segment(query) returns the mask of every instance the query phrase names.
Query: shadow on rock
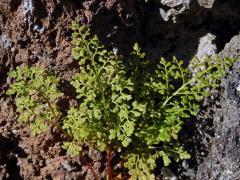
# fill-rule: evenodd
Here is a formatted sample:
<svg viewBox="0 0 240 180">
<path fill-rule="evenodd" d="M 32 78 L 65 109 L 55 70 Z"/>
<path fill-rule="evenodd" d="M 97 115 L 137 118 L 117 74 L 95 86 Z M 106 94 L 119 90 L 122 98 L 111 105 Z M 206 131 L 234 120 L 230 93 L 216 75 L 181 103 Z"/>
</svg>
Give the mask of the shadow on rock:
<svg viewBox="0 0 240 180">
<path fill-rule="evenodd" d="M 26 154 L 23 149 L 22 149 L 17 145 L 19 144 L 18 139 L 17 139 L 13 137 L 10 138 L 0 135 L 0 177 L 2 177 L 4 179 L 14 179 L 19 180 L 23 179 L 20 174 L 20 169 L 18 165 L 18 162 L 17 157 L 26 157 Z"/>
</svg>

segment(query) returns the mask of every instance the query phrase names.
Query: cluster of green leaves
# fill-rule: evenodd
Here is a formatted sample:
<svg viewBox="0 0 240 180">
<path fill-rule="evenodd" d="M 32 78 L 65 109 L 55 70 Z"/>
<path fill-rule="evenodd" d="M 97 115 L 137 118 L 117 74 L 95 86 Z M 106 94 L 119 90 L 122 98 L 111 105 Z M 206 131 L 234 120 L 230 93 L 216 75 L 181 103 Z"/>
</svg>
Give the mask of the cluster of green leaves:
<svg viewBox="0 0 240 180">
<path fill-rule="evenodd" d="M 148 62 L 145 58 L 145 54 L 141 52 L 140 47 L 136 44 L 129 59 L 124 59 L 120 56 L 116 56 L 113 52 L 107 50 L 99 41 L 96 35 L 92 37 L 88 27 L 84 25 L 82 27 L 75 22 L 73 24 L 73 41 L 74 47 L 72 51 L 73 57 L 79 61 L 81 72 L 75 76 L 71 84 L 76 88 L 77 96 L 80 102 L 80 106 L 76 108 L 71 108 L 63 123 L 63 128 L 73 137 L 73 141 L 66 144 L 66 147 L 72 152 L 78 154 L 80 150 L 78 147 L 86 143 L 97 144 L 100 150 L 113 150 L 121 153 L 132 179 L 148 179 L 153 176 L 153 170 L 156 166 L 155 162 L 157 158 L 162 158 L 165 165 L 168 166 L 172 159 L 177 160 L 191 158 L 178 141 L 178 134 L 181 129 L 185 119 L 196 115 L 199 110 L 199 102 L 205 97 L 211 95 L 211 90 L 217 88 L 220 79 L 225 74 L 226 70 L 232 63 L 231 59 L 222 60 L 218 58 L 211 58 L 207 57 L 203 60 L 194 59 L 190 64 L 190 68 L 183 68 L 183 61 L 179 61 L 175 58 L 169 62 L 162 57 L 154 73 L 148 71 Z"/>
<path fill-rule="evenodd" d="M 54 76 L 47 72 L 41 67 L 29 67 L 25 66 L 21 67 L 19 66 L 16 70 L 9 73 L 9 77 L 13 78 L 15 81 L 7 92 L 8 95 L 12 95 L 16 94 L 16 100 L 15 98 L 17 108 L 16 110 L 19 114 L 18 120 L 20 121 L 29 123 L 32 135 L 37 135 L 48 130 L 49 125 L 58 123 L 58 120 L 61 113 L 57 110 L 56 100 L 63 95 L 58 89 L 57 86 L 60 79 Z"/>
<path fill-rule="evenodd" d="M 123 62 L 121 58 L 114 55 L 112 51 L 107 51 L 99 42 L 97 36 L 91 37 L 88 26 L 80 26 L 74 23 L 73 26 L 73 43 L 77 47 L 73 48 L 72 54 L 74 58 L 79 60 L 81 72 L 80 74 L 76 74 L 71 84 L 75 87 L 78 95 L 77 97 L 81 102 L 79 108 L 73 108 L 68 112 L 68 116 L 64 121 L 64 128 L 74 137 L 74 141 L 84 143 L 97 143 L 100 149 L 104 150 L 113 145 L 120 151 L 122 147 L 127 147 L 131 141 L 131 137 L 133 134 L 136 119 L 140 116 L 144 108 L 140 109 L 141 106 L 137 102 L 132 100 L 133 82 L 127 76 Z"/>
<path fill-rule="evenodd" d="M 220 80 L 235 60 L 227 58 L 223 60 L 217 58 L 193 59 L 188 67 L 184 67 L 183 62 L 174 58 L 170 61 L 162 58 L 153 73 L 149 63 L 141 49 L 136 43 L 129 58 L 125 59 L 108 50 L 101 44 L 96 35 L 92 37 L 89 27 L 73 22 L 73 45 L 72 56 L 79 61 L 80 72 L 75 75 L 71 82 L 72 86 L 75 87 L 79 103 L 79 107 L 70 107 L 67 116 L 63 117 L 61 128 L 59 122 L 61 114 L 57 108 L 57 99 L 64 95 L 57 88 L 60 79 L 52 75 L 40 67 L 19 67 L 8 75 L 15 80 L 6 94 L 11 95 L 16 94 L 16 101 L 17 111 L 20 115 L 19 120 L 29 122 L 34 136 L 46 131 L 50 123 L 56 124 L 73 139 L 69 142 L 65 142 L 64 146 L 70 155 L 79 155 L 84 144 L 97 145 L 101 151 L 119 152 L 132 179 L 154 179 L 153 171 L 156 167 L 156 159 L 162 159 L 166 167 L 173 160 L 177 161 L 191 157 L 178 141 L 178 135 L 185 120 L 197 115 L 200 107 L 199 103 L 206 97 L 211 96 L 211 91 L 217 88 Z"/>
</svg>

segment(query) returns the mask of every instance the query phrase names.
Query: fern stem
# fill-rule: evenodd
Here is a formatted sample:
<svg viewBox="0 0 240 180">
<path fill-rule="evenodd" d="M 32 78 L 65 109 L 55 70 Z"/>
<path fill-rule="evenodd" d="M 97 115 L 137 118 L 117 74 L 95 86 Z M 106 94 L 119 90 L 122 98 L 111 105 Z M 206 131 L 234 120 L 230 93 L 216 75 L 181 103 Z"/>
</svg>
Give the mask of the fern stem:
<svg viewBox="0 0 240 180">
<path fill-rule="evenodd" d="M 189 81 L 184 84 L 176 91 L 169 97 L 165 100 L 162 106 L 162 108 L 166 106 L 166 104 L 175 96 L 180 94 L 178 93 L 182 91 L 180 90 L 182 90 L 188 85 L 200 77 L 201 77 L 206 73 L 211 71 L 214 67 L 209 67 L 207 68 L 196 76 L 191 78 Z"/>
<path fill-rule="evenodd" d="M 92 52 L 89 47 L 89 43 L 87 43 L 85 39 L 80 32 L 81 39 L 84 43 L 87 50 L 89 54 L 89 56 L 92 58 L 90 60 L 92 61 L 94 72 L 95 70 L 95 74 L 97 74 L 97 69 L 94 59 L 95 59 L 95 55 L 92 55 Z"/>
<path fill-rule="evenodd" d="M 92 165 L 91 166 L 89 162 L 87 165 L 89 170 L 91 171 L 93 175 L 95 180 L 99 180 L 99 179 L 95 171 L 93 170 Z"/>
<path fill-rule="evenodd" d="M 50 110 L 53 114 L 54 118 L 54 124 L 57 124 L 58 122 L 58 117 L 55 112 L 54 109 L 49 101 L 49 99 L 44 96 L 42 96 L 47 103 Z"/>
<path fill-rule="evenodd" d="M 50 122 L 52 126 L 56 126 L 57 129 L 61 131 L 61 133 L 62 133 L 67 136 L 67 137 L 72 138 L 72 136 L 64 131 L 64 130 L 59 123 L 59 115 L 57 116 L 54 110 L 54 109 L 51 104 L 48 98 L 43 95 L 42 96 L 43 98 L 47 103 L 50 110 L 53 114 L 54 118 L 54 122 Z M 52 128 L 51 126 L 51 130 L 52 132 Z"/>
<path fill-rule="evenodd" d="M 166 65 L 164 65 L 165 75 L 165 80 L 167 88 L 167 92 L 166 93 L 167 97 L 169 97 L 169 82 L 168 75 L 169 77 Z"/>
<path fill-rule="evenodd" d="M 81 41 L 82 39 L 85 45 L 89 55 L 91 58 L 91 60 L 95 74 L 97 75 L 97 80 L 98 84 L 100 87 L 102 98 L 104 107 L 106 107 L 106 100 L 104 94 L 103 86 L 101 82 L 99 82 L 99 75 L 102 69 L 98 70 L 97 66 L 96 68 L 95 58 L 95 54 L 93 54 L 89 47 L 89 43 L 87 43 L 84 37 L 80 34 L 81 38 Z M 105 108 L 104 109 L 105 111 Z"/>
<path fill-rule="evenodd" d="M 179 92 L 189 84 L 191 83 L 193 79 L 184 84 L 176 91 L 169 97 L 165 100 L 162 106 L 162 108 L 165 107 L 168 102 L 175 96 L 179 94 Z"/>
<path fill-rule="evenodd" d="M 111 162 L 112 156 L 112 152 L 111 148 L 108 149 L 107 158 L 107 180 L 113 180 L 112 169 Z"/>
</svg>

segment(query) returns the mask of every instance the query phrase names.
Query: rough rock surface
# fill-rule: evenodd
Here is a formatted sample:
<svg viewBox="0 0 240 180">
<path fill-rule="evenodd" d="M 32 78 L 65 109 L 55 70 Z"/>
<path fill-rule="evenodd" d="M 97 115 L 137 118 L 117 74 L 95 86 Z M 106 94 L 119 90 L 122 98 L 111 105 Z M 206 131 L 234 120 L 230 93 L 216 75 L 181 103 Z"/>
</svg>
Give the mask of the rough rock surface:
<svg viewBox="0 0 240 180">
<path fill-rule="evenodd" d="M 189 9 L 190 0 L 161 0 L 162 5 L 169 7 L 171 9 L 169 9 L 165 12 L 163 8 L 158 9 L 160 10 L 160 14 L 165 21 L 168 21 L 171 16 L 174 23 L 176 23 L 176 16 L 183 13 L 185 10 Z M 180 7 L 182 8 L 179 8 Z"/>
<path fill-rule="evenodd" d="M 225 48 L 219 55 L 226 56 L 240 56 L 239 43 L 240 36 L 234 36 L 240 33 L 240 2 L 236 0 L 224 0 L 212 1 L 200 0 L 196 1 L 186 0 L 108 0 L 104 1 L 96 0 L 0 0 L 0 122 L 0 179 L 17 179 L 21 178 L 32 179 L 77 179 L 85 177 L 92 178 L 92 174 L 88 173 L 89 169 L 77 159 L 69 159 L 61 146 L 62 139 L 66 137 L 41 136 L 37 138 L 31 138 L 27 127 L 23 124 L 16 122 L 16 115 L 13 100 L 4 94 L 10 84 L 6 73 L 22 63 L 32 65 L 36 63 L 42 64 L 67 80 L 78 70 L 77 66 L 70 55 L 71 49 L 71 21 L 76 20 L 82 23 L 91 24 L 92 31 L 98 35 L 103 43 L 109 48 L 117 48 L 121 54 L 128 54 L 135 42 L 139 42 L 147 53 L 148 58 L 154 62 L 162 55 L 170 59 L 174 55 L 178 58 L 188 61 L 201 50 L 199 40 L 209 33 L 216 35 L 214 43 L 207 41 L 215 51 L 220 51 Z M 222 135 L 221 139 L 227 146 L 218 148 L 220 140 L 216 138 L 211 141 L 217 146 L 211 148 L 209 155 L 198 169 L 198 178 L 203 178 L 207 175 L 217 176 L 217 172 L 229 170 L 226 166 L 231 162 L 233 175 L 229 176 L 233 178 L 238 177 L 239 170 L 234 169 L 239 161 L 237 152 L 228 145 L 239 148 L 236 140 L 238 136 L 237 121 L 238 115 L 233 111 L 238 109 L 237 99 L 230 99 L 230 97 L 238 98 L 239 92 L 235 91 L 237 84 L 237 67 L 231 76 L 223 82 L 225 88 L 222 100 L 222 108 L 216 112 L 216 117 L 223 117 L 224 123 L 215 118 L 214 125 L 216 134 Z M 98 151 L 89 153 L 90 149 L 85 151 L 97 160 L 92 162 L 94 168 L 98 169 L 101 157 Z M 195 177 L 194 170 L 185 165 L 187 174 L 183 179 L 188 179 Z M 71 101 L 71 93 L 67 86 L 65 90 L 69 101 Z M 164 21 L 163 17 L 168 18 L 175 18 L 176 22 Z M 216 171 L 211 171 L 211 163 L 216 164 Z M 181 179 L 180 174 L 173 169 L 173 173 Z M 224 173 L 218 177 L 226 178 L 228 174 Z M 230 157 L 222 155 L 228 152 Z M 227 118 L 235 114 L 233 119 Z M 226 129 L 230 135 L 226 137 Z M 214 159 L 220 160 L 218 165 Z M 160 14 L 160 8 L 165 11 Z M 224 157 L 222 161 L 219 157 Z"/>
<path fill-rule="evenodd" d="M 222 80 L 223 91 L 220 103 L 221 107 L 217 109 L 214 115 L 214 119 L 213 123 L 215 132 L 210 144 L 209 153 L 202 164 L 198 167 L 197 180 L 213 180 L 217 179 L 222 180 L 236 180 L 240 179 L 240 145 L 239 141 L 240 137 L 240 105 L 239 103 L 240 93 L 237 89 L 239 85 L 240 81 L 240 62 L 238 62 L 232 71 L 227 78 Z"/>
<path fill-rule="evenodd" d="M 212 8 L 215 1 L 216 0 L 198 0 L 199 5 L 206 8 Z"/>
<path fill-rule="evenodd" d="M 217 179 L 224 180 L 236 180 L 240 179 L 240 145 L 239 141 L 240 137 L 240 96 L 240 61 L 238 61 L 230 72 L 228 76 L 222 80 L 222 90 L 220 102 L 219 106 L 215 108 L 215 112 L 213 115 L 214 118 L 213 123 L 214 135 L 209 143 L 210 147 L 208 151 L 209 155 L 205 158 L 203 163 L 199 166 L 197 174 L 197 180 L 213 180 Z M 240 60 L 240 56 L 239 52 L 240 48 L 240 35 L 238 35 L 233 37 L 229 43 L 227 43 L 223 51 L 221 51 L 219 55 L 222 57 L 234 57 Z"/>
<path fill-rule="evenodd" d="M 227 43 L 225 47 L 219 54 L 221 57 L 240 57 L 240 34 L 235 36 L 234 36 L 229 43 Z"/>
<path fill-rule="evenodd" d="M 204 57 L 205 55 L 212 56 L 216 54 L 217 50 L 217 49 L 216 45 L 214 41 L 216 38 L 216 36 L 212 34 L 209 33 L 207 34 L 201 38 L 200 37 L 198 49 L 196 56 L 200 59 Z"/>
<path fill-rule="evenodd" d="M 189 9 L 186 9 L 183 13 L 176 15 L 176 23 L 174 23 L 170 20 L 165 23 L 158 9 L 162 8 L 166 13 L 171 7 L 162 4 L 159 0 L 154 1 L 149 1 L 145 8 L 145 12 L 141 27 L 142 34 L 139 41 L 143 46 L 144 49 L 148 54 L 149 59 L 158 59 L 160 55 L 169 58 L 173 56 L 186 60 L 190 60 L 197 52 L 200 38 L 209 33 L 216 35 L 215 42 L 217 49 L 217 53 L 223 49 L 226 43 L 228 43 L 233 36 L 239 33 L 240 21 L 240 10 L 239 12 L 240 5 L 239 1 L 233 0 L 226 1 L 222 0 L 216 1 L 211 9 L 200 7 L 197 1 L 192 1 L 189 5 Z M 180 7 L 172 7 L 178 9 L 184 5 L 180 4 Z"/>
</svg>

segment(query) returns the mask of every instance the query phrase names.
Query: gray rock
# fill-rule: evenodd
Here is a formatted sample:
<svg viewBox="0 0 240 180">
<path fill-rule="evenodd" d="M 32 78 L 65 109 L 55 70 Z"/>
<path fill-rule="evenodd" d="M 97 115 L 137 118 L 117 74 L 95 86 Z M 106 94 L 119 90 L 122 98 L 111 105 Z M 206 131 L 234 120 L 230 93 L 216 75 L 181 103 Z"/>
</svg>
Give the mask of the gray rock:
<svg viewBox="0 0 240 180">
<path fill-rule="evenodd" d="M 230 42 L 225 45 L 225 47 L 219 54 L 220 57 L 240 57 L 240 34 L 235 36 L 230 40 Z"/>
<path fill-rule="evenodd" d="M 215 1 L 216 0 L 198 0 L 199 5 L 202 7 L 208 8 L 212 8 Z"/>
<path fill-rule="evenodd" d="M 173 8 L 180 5 L 187 6 L 189 6 L 190 2 L 190 0 L 161 0 L 161 3 L 166 6 Z"/>
<path fill-rule="evenodd" d="M 65 161 L 62 163 L 62 167 L 68 172 L 69 172 L 73 170 L 74 170 L 74 168 L 68 161 Z"/>
<path fill-rule="evenodd" d="M 227 78 L 223 80 L 222 85 L 224 89 L 221 100 L 221 108 L 217 110 L 214 116 L 215 136 L 212 140 L 210 148 L 209 155 L 205 159 L 203 163 L 199 166 L 196 180 L 213 180 L 217 179 L 222 180 L 240 180 L 240 146 L 239 142 L 240 136 L 240 102 L 239 104 L 240 93 L 236 89 L 239 83 L 240 76 L 238 72 L 240 71 L 240 63 L 238 62 L 235 66 L 233 71 Z"/>
<path fill-rule="evenodd" d="M 176 16 L 183 13 L 186 9 L 189 9 L 189 5 L 191 0 L 161 0 L 161 3 L 165 6 L 170 7 L 168 8 L 171 8 L 166 11 L 162 8 L 159 9 L 161 17 L 162 17 L 164 21 L 168 21 L 170 18 L 170 16 L 175 24 L 176 22 Z M 178 8 L 176 7 L 180 7 L 180 9 Z"/>
<path fill-rule="evenodd" d="M 162 179 L 165 180 L 178 180 L 177 176 L 172 172 L 172 170 L 166 167 L 162 167 L 164 168 L 161 168 Z"/>
<path fill-rule="evenodd" d="M 239 90 L 240 78 L 240 61 L 238 61 L 234 66 L 232 70 L 227 77 L 223 79 L 222 84 L 222 90 L 220 103 L 220 107 L 215 109 L 214 117 L 213 126 L 215 132 L 214 136 L 211 140 L 209 146 L 209 152 L 208 156 L 204 159 L 203 163 L 198 167 L 197 180 L 240 180 L 240 142 L 239 144 L 240 137 L 240 94 Z M 219 54 L 222 56 L 237 57 L 240 59 L 240 51 L 239 53 L 240 45 L 240 35 L 233 38 L 225 47 L 223 51 Z"/>
<path fill-rule="evenodd" d="M 29 13 L 32 13 L 33 9 L 33 5 L 32 0 L 24 0 L 24 7 L 23 11 L 25 16 Z"/>
<path fill-rule="evenodd" d="M 210 56 L 215 55 L 217 51 L 217 47 L 215 43 L 214 42 L 215 38 L 216 40 L 216 36 L 212 34 L 209 33 L 204 36 L 200 38 L 199 42 L 198 49 L 196 56 L 200 59 L 204 57 L 206 55 Z"/>
<path fill-rule="evenodd" d="M 12 46 L 12 41 L 7 35 L 3 34 L 4 35 L 0 35 L 0 46 L 4 47 L 6 49 L 10 49 Z"/>
</svg>

